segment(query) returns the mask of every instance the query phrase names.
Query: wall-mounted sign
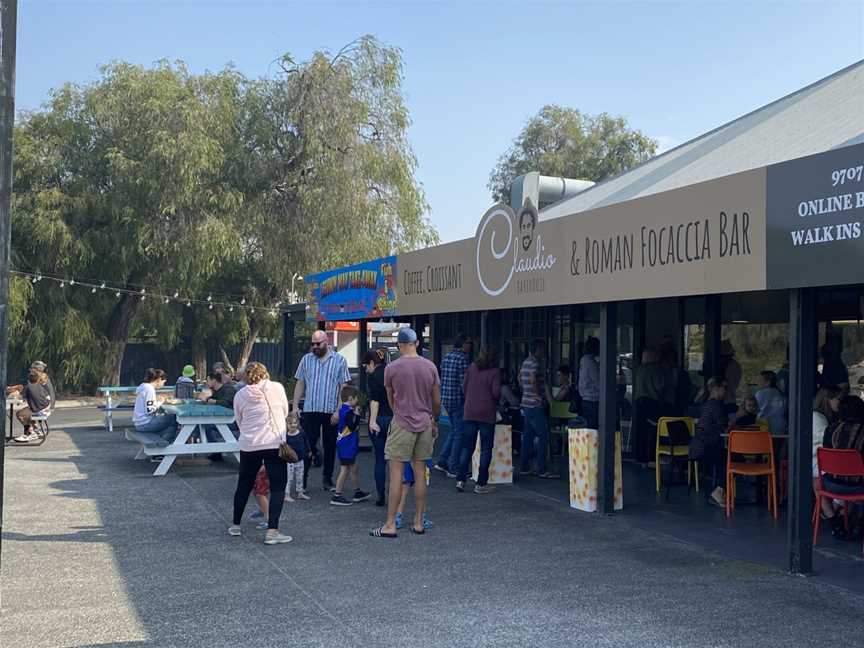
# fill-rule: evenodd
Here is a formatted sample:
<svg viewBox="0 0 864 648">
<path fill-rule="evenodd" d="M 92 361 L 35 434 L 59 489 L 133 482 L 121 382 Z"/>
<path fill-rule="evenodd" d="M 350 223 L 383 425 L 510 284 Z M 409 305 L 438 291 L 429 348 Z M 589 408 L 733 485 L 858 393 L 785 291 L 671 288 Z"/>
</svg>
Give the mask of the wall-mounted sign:
<svg viewBox="0 0 864 648">
<path fill-rule="evenodd" d="M 760 169 L 540 223 L 536 208 L 528 201 L 517 213 L 502 203 L 491 208 L 481 219 L 474 238 L 399 256 L 398 311 L 400 315 L 581 303 L 765 289 L 765 169 Z"/>
<path fill-rule="evenodd" d="M 769 167 L 767 175 L 767 273 L 769 288 L 786 288 L 857 283 L 864 281 L 864 143 L 794 160 Z"/>
<path fill-rule="evenodd" d="M 311 294 L 307 320 L 356 320 L 396 315 L 396 299 L 395 276 L 398 259 L 394 256 L 384 258 L 314 275 L 307 277 L 307 285 Z"/>
</svg>

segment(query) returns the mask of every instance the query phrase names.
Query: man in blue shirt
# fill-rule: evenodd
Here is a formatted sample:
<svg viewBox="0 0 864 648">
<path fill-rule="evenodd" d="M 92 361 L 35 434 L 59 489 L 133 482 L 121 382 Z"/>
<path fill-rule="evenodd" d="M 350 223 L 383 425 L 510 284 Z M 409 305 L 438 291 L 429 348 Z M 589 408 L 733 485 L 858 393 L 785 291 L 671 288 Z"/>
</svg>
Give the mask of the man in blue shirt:
<svg viewBox="0 0 864 648">
<path fill-rule="evenodd" d="M 470 363 L 470 356 L 472 349 L 472 341 L 463 334 L 459 334 L 456 338 L 453 350 L 443 358 L 441 369 L 441 403 L 446 410 L 450 421 L 450 430 L 442 445 L 438 458 L 434 466 L 436 470 L 447 473 L 448 477 L 455 478 L 460 457 L 462 434 L 462 423 L 464 411 L 464 396 L 462 388 L 465 373 Z"/>
</svg>

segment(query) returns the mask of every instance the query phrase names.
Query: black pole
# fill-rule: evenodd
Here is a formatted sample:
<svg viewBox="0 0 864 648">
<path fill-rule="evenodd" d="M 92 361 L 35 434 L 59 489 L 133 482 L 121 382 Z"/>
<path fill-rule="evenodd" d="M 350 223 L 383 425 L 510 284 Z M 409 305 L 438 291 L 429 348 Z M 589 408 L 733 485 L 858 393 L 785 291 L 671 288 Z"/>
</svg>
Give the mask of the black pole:
<svg viewBox="0 0 864 648">
<path fill-rule="evenodd" d="M 597 513 L 601 515 L 612 515 L 614 508 L 615 442 L 617 427 L 617 302 L 609 302 L 601 304 L 600 329 L 600 403 L 598 439 L 598 502 Z"/>
<path fill-rule="evenodd" d="M 791 574 L 808 574 L 812 572 L 813 549 L 811 520 L 812 484 L 812 403 L 814 398 L 815 384 L 817 331 L 815 293 L 813 288 L 791 290 L 790 298 L 790 338 L 789 434 L 788 535 L 789 566 Z"/>
<path fill-rule="evenodd" d="M 706 300 L 706 321 L 704 343 L 704 360 L 703 364 L 705 381 L 719 374 L 720 368 L 720 358 L 722 339 L 722 295 L 707 295 Z"/>
<path fill-rule="evenodd" d="M 11 200 L 14 111 L 15 67 L 17 14 L 17 0 L 0 0 L 0 104 L 0 187 L 0 386 L 5 394 L 7 384 L 9 276 L 11 221 Z M 0 538 L 2 538 L 3 506 L 5 471 L 5 445 L 6 432 L 5 427 L 6 417 L 2 416 L 0 422 L 0 435 L 5 443 L 0 445 Z"/>
<path fill-rule="evenodd" d="M 357 363 L 358 369 L 358 380 L 361 391 L 366 392 L 367 388 L 367 375 L 363 364 L 365 356 L 369 349 L 368 336 L 368 321 L 364 319 L 359 321 L 358 338 L 358 345 L 357 343 L 358 355 Z"/>
<path fill-rule="evenodd" d="M 295 331 L 295 326 L 291 313 L 285 312 L 283 316 L 282 343 L 283 344 L 282 363 L 282 374 L 287 379 L 293 376 L 294 367 L 293 350 Z"/>
</svg>

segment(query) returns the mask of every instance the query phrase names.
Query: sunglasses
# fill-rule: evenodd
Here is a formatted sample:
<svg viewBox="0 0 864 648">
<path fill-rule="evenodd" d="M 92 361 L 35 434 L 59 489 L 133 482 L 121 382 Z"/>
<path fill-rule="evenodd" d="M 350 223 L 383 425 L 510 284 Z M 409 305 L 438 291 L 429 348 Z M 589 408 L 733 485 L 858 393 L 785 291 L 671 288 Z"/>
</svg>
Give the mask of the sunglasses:
<svg viewBox="0 0 864 648">
<path fill-rule="evenodd" d="M 324 341 L 316 342 L 314 341 L 310 343 L 313 347 L 322 346 L 327 343 Z"/>
</svg>

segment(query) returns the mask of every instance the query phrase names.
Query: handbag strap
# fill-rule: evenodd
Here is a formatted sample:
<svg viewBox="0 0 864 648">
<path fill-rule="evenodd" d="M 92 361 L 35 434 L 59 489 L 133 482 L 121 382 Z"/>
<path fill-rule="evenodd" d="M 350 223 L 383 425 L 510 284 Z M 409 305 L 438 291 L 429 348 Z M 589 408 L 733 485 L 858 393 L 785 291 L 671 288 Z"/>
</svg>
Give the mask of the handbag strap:
<svg viewBox="0 0 864 648">
<path fill-rule="evenodd" d="M 269 415 L 273 429 L 275 435 L 280 442 L 285 442 L 278 430 L 278 426 L 276 425 L 272 407 L 267 396 L 265 391 L 262 386 L 262 394 L 264 398 L 267 405 Z"/>
</svg>

